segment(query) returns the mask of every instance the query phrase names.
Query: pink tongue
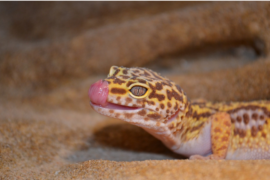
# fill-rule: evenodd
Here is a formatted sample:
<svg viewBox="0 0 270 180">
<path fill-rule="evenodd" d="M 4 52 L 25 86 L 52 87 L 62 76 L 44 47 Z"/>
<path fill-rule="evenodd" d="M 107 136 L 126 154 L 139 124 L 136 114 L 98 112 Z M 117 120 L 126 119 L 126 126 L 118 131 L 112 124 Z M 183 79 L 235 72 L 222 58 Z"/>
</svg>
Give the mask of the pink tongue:
<svg viewBox="0 0 270 180">
<path fill-rule="evenodd" d="M 90 86 L 88 93 L 89 97 L 92 103 L 103 106 L 103 107 L 107 105 L 108 89 L 108 82 L 106 81 L 100 80 Z"/>
</svg>

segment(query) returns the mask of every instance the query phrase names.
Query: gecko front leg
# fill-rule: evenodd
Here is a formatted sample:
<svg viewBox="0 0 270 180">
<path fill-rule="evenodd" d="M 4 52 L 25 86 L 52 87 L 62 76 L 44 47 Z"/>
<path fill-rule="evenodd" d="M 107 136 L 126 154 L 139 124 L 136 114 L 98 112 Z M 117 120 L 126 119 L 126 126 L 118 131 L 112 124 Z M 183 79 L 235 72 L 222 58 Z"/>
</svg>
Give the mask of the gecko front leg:
<svg viewBox="0 0 270 180">
<path fill-rule="evenodd" d="M 218 112 L 210 117 L 212 123 L 211 128 L 211 138 L 212 154 L 205 157 L 200 155 L 194 155 L 190 156 L 190 159 L 196 159 L 194 160 L 203 159 L 225 159 L 229 145 L 231 134 L 231 119 L 229 114 L 225 112 Z"/>
</svg>

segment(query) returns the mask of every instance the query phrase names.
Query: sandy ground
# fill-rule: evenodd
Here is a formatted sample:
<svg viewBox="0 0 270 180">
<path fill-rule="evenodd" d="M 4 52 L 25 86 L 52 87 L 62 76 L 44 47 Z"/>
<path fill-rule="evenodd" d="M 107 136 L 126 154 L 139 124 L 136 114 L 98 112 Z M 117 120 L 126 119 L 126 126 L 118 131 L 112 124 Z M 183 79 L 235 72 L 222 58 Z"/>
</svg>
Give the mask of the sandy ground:
<svg viewBox="0 0 270 180">
<path fill-rule="evenodd" d="M 6 3 L 0 3 L 0 40 L 0 179 L 177 179 L 268 179 L 270 164 L 268 160 L 245 161 L 192 161 L 171 152 L 159 141 L 141 129 L 118 120 L 99 115 L 90 108 L 87 93 L 89 86 L 94 82 L 105 77 L 111 65 L 128 66 L 145 66 L 161 73 L 179 84 L 191 99 L 203 98 L 213 101 L 242 101 L 270 99 L 270 87 L 269 26 L 269 3 L 164 3 L 144 2 L 110 3 L 104 2 L 82 3 Z"/>
</svg>

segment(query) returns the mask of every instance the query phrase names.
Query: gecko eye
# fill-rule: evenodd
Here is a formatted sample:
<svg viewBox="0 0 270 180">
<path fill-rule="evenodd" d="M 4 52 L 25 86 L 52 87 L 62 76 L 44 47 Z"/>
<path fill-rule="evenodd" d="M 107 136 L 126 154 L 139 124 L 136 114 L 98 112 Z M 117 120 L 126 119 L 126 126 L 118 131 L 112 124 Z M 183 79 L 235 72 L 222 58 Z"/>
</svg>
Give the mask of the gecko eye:
<svg viewBox="0 0 270 180">
<path fill-rule="evenodd" d="M 139 86 L 135 86 L 130 89 L 131 93 L 135 96 L 142 96 L 146 93 L 147 89 L 147 88 Z"/>
</svg>

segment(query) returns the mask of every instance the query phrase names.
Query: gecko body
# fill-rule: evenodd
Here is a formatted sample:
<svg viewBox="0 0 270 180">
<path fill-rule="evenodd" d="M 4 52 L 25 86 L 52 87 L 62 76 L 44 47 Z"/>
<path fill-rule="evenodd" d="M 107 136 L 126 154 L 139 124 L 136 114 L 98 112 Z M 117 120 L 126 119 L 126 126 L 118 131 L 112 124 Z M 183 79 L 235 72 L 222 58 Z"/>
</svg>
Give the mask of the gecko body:
<svg viewBox="0 0 270 180">
<path fill-rule="evenodd" d="M 175 152 L 193 159 L 270 159 L 270 101 L 235 102 L 227 103 L 214 103 L 201 101 L 195 102 L 190 102 L 182 89 L 173 82 L 153 71 L 145 68 L 129 68 L 112 66 L 107 78 L 94 83 L 89 90 L 90 104 L 94 110 L 101 114 L 128 122 L 142 128 L 160 140 L 170 149 Z"/>
</svg>

